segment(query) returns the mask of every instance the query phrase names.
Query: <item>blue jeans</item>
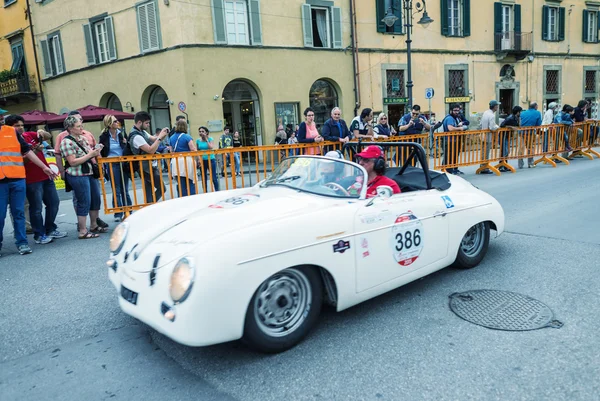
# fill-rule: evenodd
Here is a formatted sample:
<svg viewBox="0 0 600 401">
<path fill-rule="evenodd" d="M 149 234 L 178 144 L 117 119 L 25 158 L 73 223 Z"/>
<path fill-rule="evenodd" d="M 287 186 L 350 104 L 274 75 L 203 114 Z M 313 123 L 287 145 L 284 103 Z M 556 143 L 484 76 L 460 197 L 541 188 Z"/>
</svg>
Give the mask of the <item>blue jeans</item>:
<svg viewBox="0 0 600 401">
<path fill-rule="evenodd" d="M 234 155 L 235 167 L 235 173 L 238 174 L 240 173 L 240 153 L 238 152 L 236 152 L 232 155 Z"/>
<path fill-rule="evenodd" d="M 184 176 L 174 177 L 173 181 L 178 184 L 178 197 L 182 197 L 190 195 L 195 195 L 196 191 L 195 184 L 193 179 L 189 179 Z"/>
<path fill-rule="evenodd" d="M 3 231 L 8 207 L 10 204 L 10 212 L 13 217 L 14 223 L 14 229 L 15 243 L 17 247 L 21 245 L 27 245 L 28 243 L 26 235 L 24 206 L 26 194 L 26 182 L 24 178 L 9 182 L 0 182 L 0 248 L 1 250 L 3 239 Z"/>
<path fill-rule="evenodd" d="M 122 175 L 121 168 L 125 169 L 128 166 L 124 165 L 121 167 L 121 163 L 112 163 L 112 169 L 114 180 L 114 188 L 115 192 L 112 197 L 113 203 L 112 202 L 113 207 L 132 206 L 132 201 L 128 191 L 130 178 L 128 174 L 126 174 L 124 170 Z M 115 217 L 122 217 L 124 213 L 120 212 L 119 213 L 115 213 Z"/>
<path fill-rule="evenodd" d="M 76 197 L 76 214 L 83 217 L 88 215 L 91 210 L 96 211 L 100 209 L 101 200 L 100 197 L 100 192 L 98 180 L 91 175 L 81 176 L 73 176 L 66 173 L 66 177 L 70 184 Z"/>
<path fill-rule="evenodd" d="M 214 186 L 214 191 L 219 191 L 219 180 L 217 176 L 218 172 L 217 171 L 217 164 L 216 159 L 204 160 L 203 158 L 204 179 L 202 180 L 204 184 L 204 188 L 205 192 L 208 192 L 209 162 L 212 169 L 212 179 Z"/>
<path fill-rule="evenodd" d="M 42 236 L 50 233 L 57 229 L 55 222 L 56 217 L 58 213 L 60 203 L 54 181 L 47 179 L 41 182 L 32 183 L 26 185 L 26 193 L 30 206 L 29 212 L 31 225 L 34 232 L 34 238 L 38 238 Z M 42 211 L 44 205 L 45 207 L 45 218 L 42 218 Z"/>
</svg>

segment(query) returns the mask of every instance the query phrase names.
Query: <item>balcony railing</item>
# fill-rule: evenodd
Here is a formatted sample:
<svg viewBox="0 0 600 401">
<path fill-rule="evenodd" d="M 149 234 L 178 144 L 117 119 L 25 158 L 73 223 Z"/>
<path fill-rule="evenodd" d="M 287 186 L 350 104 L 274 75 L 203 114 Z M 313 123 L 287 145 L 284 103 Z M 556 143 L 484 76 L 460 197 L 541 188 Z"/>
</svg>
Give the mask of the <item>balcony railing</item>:
<svg viewBox="0 0 600 401">
<path fill-rule="evenodd" d="M 0 82 L 0 98 L 9 98 L 21 95 L 30 95 L 36 93 L 35 82 L 35 76 L 25 76 L 13 78 L 5 82 Z"/>
<path fill-rule="evenodd" d="M 530 32 L 525 33 L 521 32 L 510 31 L 508 32 L 496 33 L 495 35 L 494 48 L 495 52 L 517 53 L 524 54 L 531 52 L 532 48 L 532 33 Z"/>
</svg>

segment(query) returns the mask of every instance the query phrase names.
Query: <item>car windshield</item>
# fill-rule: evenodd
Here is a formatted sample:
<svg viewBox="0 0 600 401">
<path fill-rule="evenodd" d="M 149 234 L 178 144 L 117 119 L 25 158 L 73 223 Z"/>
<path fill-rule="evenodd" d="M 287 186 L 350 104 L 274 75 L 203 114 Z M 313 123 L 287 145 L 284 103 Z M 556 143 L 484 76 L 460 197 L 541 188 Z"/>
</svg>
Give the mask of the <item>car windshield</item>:
<svg viewBox="0 0 600 401">
<path fill-rule="evenodd" d="M 359 198 L 365 179 L 365 174 L 364 170 L 353 164 L 339 160 L 325 157 L 313 156 L 315 157 L 302 156 L 285 159 L 261 185 L 261 187 L 278 186 L 283 186 L 309 193 L 341 198 Z"/>
</svg>

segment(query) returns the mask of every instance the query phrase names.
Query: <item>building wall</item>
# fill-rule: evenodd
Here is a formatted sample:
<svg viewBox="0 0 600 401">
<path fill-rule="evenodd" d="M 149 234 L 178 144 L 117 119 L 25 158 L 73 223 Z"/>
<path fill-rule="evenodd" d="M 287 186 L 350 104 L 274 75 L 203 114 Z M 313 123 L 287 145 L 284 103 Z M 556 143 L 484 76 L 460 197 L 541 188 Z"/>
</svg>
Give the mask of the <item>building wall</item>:
<svg viewBox="0 0 600 401">
<path fill-rule="evenodd" d="M 565 2 L 552 2 L 541 0 L 527 0 L 505 1 L 504 4 L 521 5 L 521 29 L 523 33 L 532 32 L 531 57 L 518 61 L 509 57 L 503 60 L 498 60 L 494 51 L 494 1 L 470 1 L 470 37 L 447 37 L 442 35 L 440 22 L 441 4 L 440 0 L 427 2 L 427 13 L 435 21 L 426 27 L 416 24 L 422 14 L 415 14 L 412 38 L 412 57 L 413 101 L 427 111 L 428 107 L 424 89 L 431 87 L 435 89 L 435 96 L 432 100 L 432 109 L 439 118 L 447 113 L 448 105 L 444 100 L 447 89 L 445 66 L 465 64 L 468 69 L 468 85 L 471 101 L 467 107 L 470 113 L 481 113 L 487 109 L 489 100 L 498 98 L 497 87 L 503 88 L 503 83 L 518 92 L 518 104 L 525 108 L 530 101 L 544 102 L 544 66 L 561 66 L 561 89 L 559 97 L 562 104 L 568 103 L 575 105 L 583 97 L 584 67 L 598 69 L 596 86 L 600 87 L 600 43 L 584 43 L 582 39 L 583 9 L 593 3 L 580 0 Z M 406 68 L 406 34 L 377 33 L 378 15 L 372 1 L 358 1 L 356 5 L 358 34 L 360 93 L 361 107 L 370 107 L 377 111 L 387 109 L 382 102 L 386 94 L 384 79 L 386 68 Z M 565 37 L 564 41 L 552 42 L 542 40 L 542 9 L 543 5 L 558 5 L 566 8 Z M 514 67 L 514 81 L 502 80 L 500 72 L 506 63 Z"/>
<path fill-rule="evenodd" d="M 37 78 L 35 59 L 32 42 L 31 33 L 29 26 L 29 21 L 25 18 L 27 9 L 26 0 L 16 0 L 15 2 L 0 9 L 0 71 L 7 70 L 11 68 L 13 61 L 11 49 L 11 41 L 14 37 L 12 34 L 22 30 L 22 38 L 24 53 L 24 58 L 28 74 L 37 89 L 38 76 Z M 13 113 L 19 113 L 30 110 L 37 109 L 41 109 L 41 101 L 39 97 L 35 100 L 26 100 L 19 103 L 12 102 L 2 107 Z"/>
<path fill-rule="evenodd" d="M 135 111 L 147 109 L 148 88 L 158 85 L 163 88 L 174 103 L 170 108 L 171 119 L 180 114 L 176 104 L 185 101 L 194 133 L 198 125 L 223 118 L 222 92 L 231 80 L 242 79 L 251 83 L 259 93 L 262 143 L 269 144 L 274 142 L 276 120 L 274 102 L 300 102 L 300 112 L 309 105 L 309 91 L 314 81 L 323 78 L 331 81 L 338 91 L 340 105 L 348 117 L 352 116 L 354 103 L 352 54 L 342 49 L 320 49 L 304 48 L 301 5 L 307 3 L 298 0 L 282 2 L 274 0 L 261 0 L 262 46 L 215 45 L 210 0 L 189 3 L 172 1 L 167 7 L 162 0 L 157 2 L 162 42 L 162 50 L 141 55 L 138 37 L 137 16 L 134 1 L 118 1 L 90 2 L 86 8 L 75 6 L 81 3 L 76 0 L 57 0 L 44 4 L 32 5 L 34 21 L 39 33 L 36 37 L 38 45 L 46 36 L 60 28 L 65 64 L 65 74 L 44 78 L 49 110 L 57 112 L 64 108 L 72 109 L 89 104 L 98 104 L 108 91 L 116 94 L 124 107 L 129 103 Z M 88 65 L 83 29 L 89 18 L 105 13 L 113 17 L 118 60 L 100 65 Z M 343 8 L 343 47 L 350 45 L 349 11 Z M 335 0 L 332 5 L 345 7 L 345 1 Z"/>
</svg>

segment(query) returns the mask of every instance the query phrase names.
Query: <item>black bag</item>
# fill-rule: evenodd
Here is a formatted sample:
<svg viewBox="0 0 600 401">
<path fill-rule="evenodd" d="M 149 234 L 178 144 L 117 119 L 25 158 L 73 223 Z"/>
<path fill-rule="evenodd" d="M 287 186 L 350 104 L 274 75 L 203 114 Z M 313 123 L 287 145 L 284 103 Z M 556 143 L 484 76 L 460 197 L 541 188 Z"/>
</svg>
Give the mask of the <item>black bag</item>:
<svg viewBox="0 0 600 401">
<path fill-rule="evenodd" d="M 89 174 L 90 170 L 90 166 L 89 166 L 91 163 L 91 170 L 93 178 L 97 178 L 96 179 L 100 178 L 100 172 L 97 163 L 91 162 L 91 161 L 85 163 L 81 165 L 83 174 Z M 83 146 L 78 142 L 71 135 L 67 135 L 69 136 L 65 137 L 71 140 L 79 146 L 82 151 L 86 154 L 88 154 Z M 66 165 L 67 164 L 68 166 L 68 163 L 65 158 Z"/>
</svg>

